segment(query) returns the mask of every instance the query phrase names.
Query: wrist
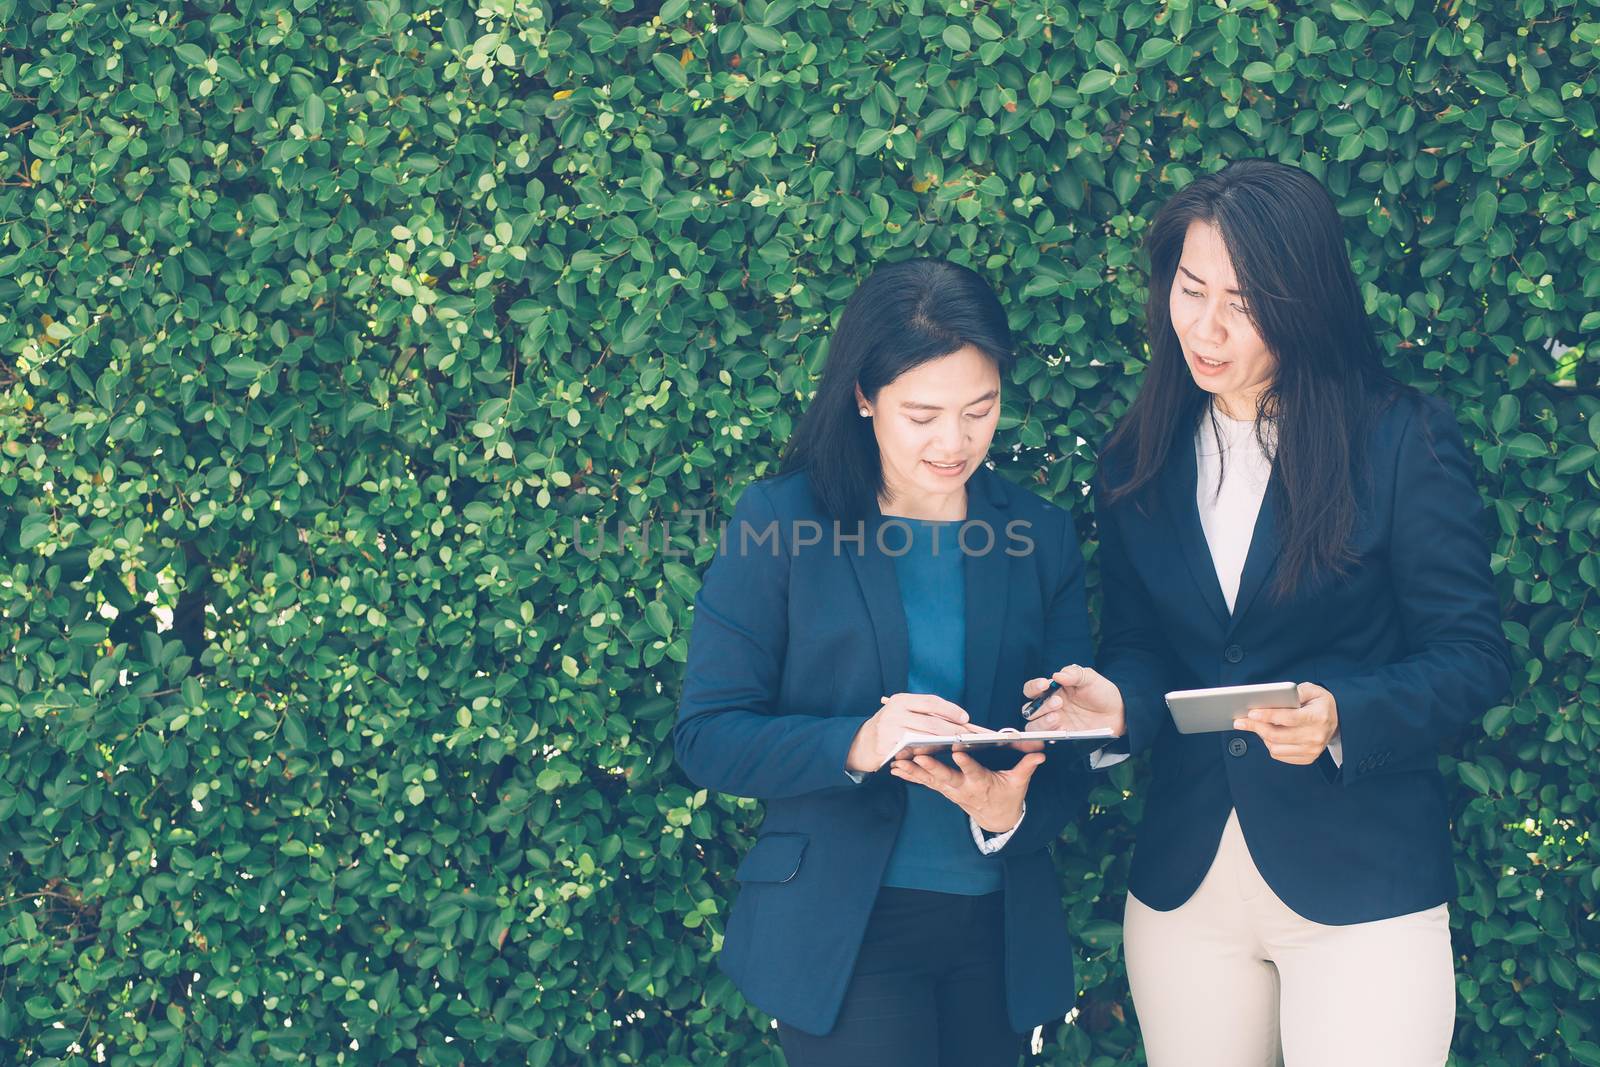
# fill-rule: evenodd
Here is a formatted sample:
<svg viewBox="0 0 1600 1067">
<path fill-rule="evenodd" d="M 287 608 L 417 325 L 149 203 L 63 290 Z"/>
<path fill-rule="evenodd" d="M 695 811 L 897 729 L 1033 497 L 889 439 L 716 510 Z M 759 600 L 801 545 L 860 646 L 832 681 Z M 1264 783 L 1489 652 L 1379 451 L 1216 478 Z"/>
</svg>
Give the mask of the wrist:
<svg viewBox="0 0 1600 1067">
<path fill-rule="evenodd" d="M 969 812 L 974 822 L 986 833 L 995 834 L 1004 833 L 1014 828 L 1022 818 L 1022 805 L 1020 802 L 1013 806 L 1002 808 L 987 808 L 981 811 Z"/>
<path fill-rule="evenodd" d="M 872 759 L 877 747 L 875 724 L 873 719 L 868 719 L 859 729 L 846 756 L 846 770 L 862 773 L 867 773 L 877 770 L 878 764 Z"/>
</svg>

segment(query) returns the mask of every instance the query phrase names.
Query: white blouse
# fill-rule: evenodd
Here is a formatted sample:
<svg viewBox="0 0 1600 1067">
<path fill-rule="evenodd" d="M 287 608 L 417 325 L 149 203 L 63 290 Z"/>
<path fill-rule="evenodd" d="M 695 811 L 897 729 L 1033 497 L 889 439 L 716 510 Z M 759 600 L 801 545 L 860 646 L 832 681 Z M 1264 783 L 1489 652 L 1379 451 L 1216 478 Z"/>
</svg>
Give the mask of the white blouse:
<svg viewBox="0 0 1600 1067">
<path fill-rule="evenodd" d="M 1230 614 L 1234 608 L 1242 573 L 1271 472 L 1272 460 L 1256 437 L 1256 421 L 1231 419 L 1215 409 L 1215 419 L 1203 417 L 1194 439 L 1198 473 L 1196 499 L 1202 525 L 1221 589 Z"/>
<path fill-rule="evenodd" d="M 1275 449 L 1276 439 L 1269 427 L 1266 449 L 1256 435 L 1256 421 L 1230 418 L 1213 406 L 1214 417 L 1202 417 L 1194 442 L 1197 465 L 1196 501 L 1202 526 L 1225 602 L 1231 614 L 1234 609 L 1243 569 L 1271 473 L 1272 457 L 1267 449 Z M 1337 730 L 1327 747 L 1336 764 L 1342 763 L 1342 748 Z"/>
</svg>

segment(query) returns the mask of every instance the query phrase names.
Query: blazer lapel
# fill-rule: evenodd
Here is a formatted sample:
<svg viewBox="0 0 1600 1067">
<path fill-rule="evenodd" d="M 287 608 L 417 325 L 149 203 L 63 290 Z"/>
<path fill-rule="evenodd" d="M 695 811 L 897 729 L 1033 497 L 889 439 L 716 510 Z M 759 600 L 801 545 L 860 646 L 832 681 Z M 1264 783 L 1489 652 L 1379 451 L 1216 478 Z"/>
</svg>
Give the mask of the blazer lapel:
<svg viewBox="0 0 1600 1067">
<path fill-rule="evenodd" d="M 1003 488 L 999 483 L 1001 475 L 981 466 L 968 482 L 967 524 L 962 540 L 969 551 L 964 555 L 965 695 L 964 706 L 973 719 L 987 726 L 993 717 L 989 703 L 992 696 L 1000 646 L 1007 618 L 1010 561 L 1006 527 L 1008 512 Z"/>
<path fill-rule="evenodd" d="M 1276 528 L 1276 514 L 1282 491 L 1278 470 L 1275 464 L 1272 469 L 1256 522 L 1242 573 L 1229 628 L 1231 634 L 1267 581 L 1275 571 L 1281 546 Z"/>
<path fill-rule="evenodd" d="M 1192 435 L 1180 435 L 1174 443 L 1161 476 L 1164 509 L 1173 528 L 1174 538 L 1203 602 L 1219 624 L 1226 626 L 1229 622 L 1229 613 L 1216 574 L 1215 567 L 1199 516 L 1196 498 L 1198 476 Z"/>
<path fill-rule="evenodd" d="M 861 550 L 845 549 L 863 594 L 871 621 L 881 669 L 884 696 L 904 691 L 908 674 L 909 638 L 893 559 L 879 549 L 877 524 L 883 520 L 875 507 L 874 518 L 866 523 L 865 543 Z"/>
<path fill-rule="evenodd" d="M 1003 487 L 997 485 L 998 475 L 982 466 L 969 481 L 967 522 L 975 525 L 965 531 L 962 540 L 970 551 L 963 559 L 965 646 L 964 673 L 967 710 L 976 717 L 987 715 L 1007 611 L 1010 558 L 1006 530 L 1007 513 Z M 868 523 L 864 551 L 846 550 L 865 600 L 874 631 L 885 696 L 906 690 L 909 662 L 909 637 L 893 558 L 881 551 L 877 543 L 877 527 L 884 519 L 875 509 L 875 519 Z M 901 544 L 899 534 L 889 544 Z"/>
</svg>

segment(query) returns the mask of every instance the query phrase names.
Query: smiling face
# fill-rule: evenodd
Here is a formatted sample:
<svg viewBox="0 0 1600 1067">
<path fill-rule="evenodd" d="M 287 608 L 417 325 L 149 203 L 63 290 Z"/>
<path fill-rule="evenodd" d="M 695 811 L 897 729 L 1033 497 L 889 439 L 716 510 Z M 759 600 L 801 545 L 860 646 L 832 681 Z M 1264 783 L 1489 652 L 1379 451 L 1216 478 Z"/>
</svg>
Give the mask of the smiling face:
<svg viewBox="0 0 1600 1067">
<path fill-rule="evenodd" d="M 1219 399 L 1224 413 L 1243 419 L 1254 418 L 1258 396 L 1273 382 L 1278 362 L 1259 334 L 1244 307 L 1231 257 L 1219 229 L 1209 222 L 1197 220 L 1189 224 L 1169 295 L 1170 320 L 1195 384 Z"/>
<path fill-rule="evenodd" d="M 975 347 L 967 345 L 945 356 L 918 365 L 887 384 L 870 401 L 857 390 L 857 404 L 869 411 L 884 473 L 887 513 L 933 519 L 958 519 L 964 517 L 966 481 L 985 459 L 996 428 L 1000 409 L 1000 377 L 996 364 Z"/>
</svg>

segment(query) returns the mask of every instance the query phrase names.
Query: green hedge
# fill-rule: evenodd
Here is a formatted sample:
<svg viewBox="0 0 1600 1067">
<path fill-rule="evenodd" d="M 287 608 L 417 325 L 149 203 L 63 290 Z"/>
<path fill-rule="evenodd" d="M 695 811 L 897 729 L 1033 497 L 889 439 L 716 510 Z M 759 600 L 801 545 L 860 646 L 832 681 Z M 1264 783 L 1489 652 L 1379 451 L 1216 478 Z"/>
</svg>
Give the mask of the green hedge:
<svg viewBox="0 0 1600 1067">
<path fill-rule="evenodd" d="M 713 527 L 748 481 L 770 471 L 823 357 L 830 321 L 874 261 L 927 253 L 971 263 L 1000 287 L 1026 355 L 1007 387 L 999 444 L 1006 472 L 1084 513 L 1095 448 L 1136 388 L 1142 354 L 1138 242 L 1156 205 L 1195 175 L 1247 154 L 1304 165 L 1336 194 L 1368 301 L 1402 377 L 1450 398 L 1477 453 L 1500 532 L 1493 559 L 1522 666 L 1515 694 L 1445 765 L 1455 790 L 1461 1065 L 1600 1064 L 1600 668 L 1600 588 L 1596 331 L 1600 291 L 1599 7 L 1591 0 L 1348 0 L 1279 6 L 1256 0 L 1041 3 L 593 1 L 0 1 L 0 712 L 0 1047 L 11 1062 L 145 1064 L 359 1063 L 777 1064 L 774 1036 L 713 970 L 735 863 L 759 814 L 753 805 L 696 791 L 671 764 L 669 739 L 697 576 L 713 552 L 694 527 L 699 508 Z M 1113 772 L 1057 854 L 1083 958 L 1081 1016 L 1056 1035 L 1052 1063 L 1139 1063 L 1117 927 L 1140 792 L 1135 769 Z M 653 519 L 649 545 L 614 535 Z"/>
</svg>

